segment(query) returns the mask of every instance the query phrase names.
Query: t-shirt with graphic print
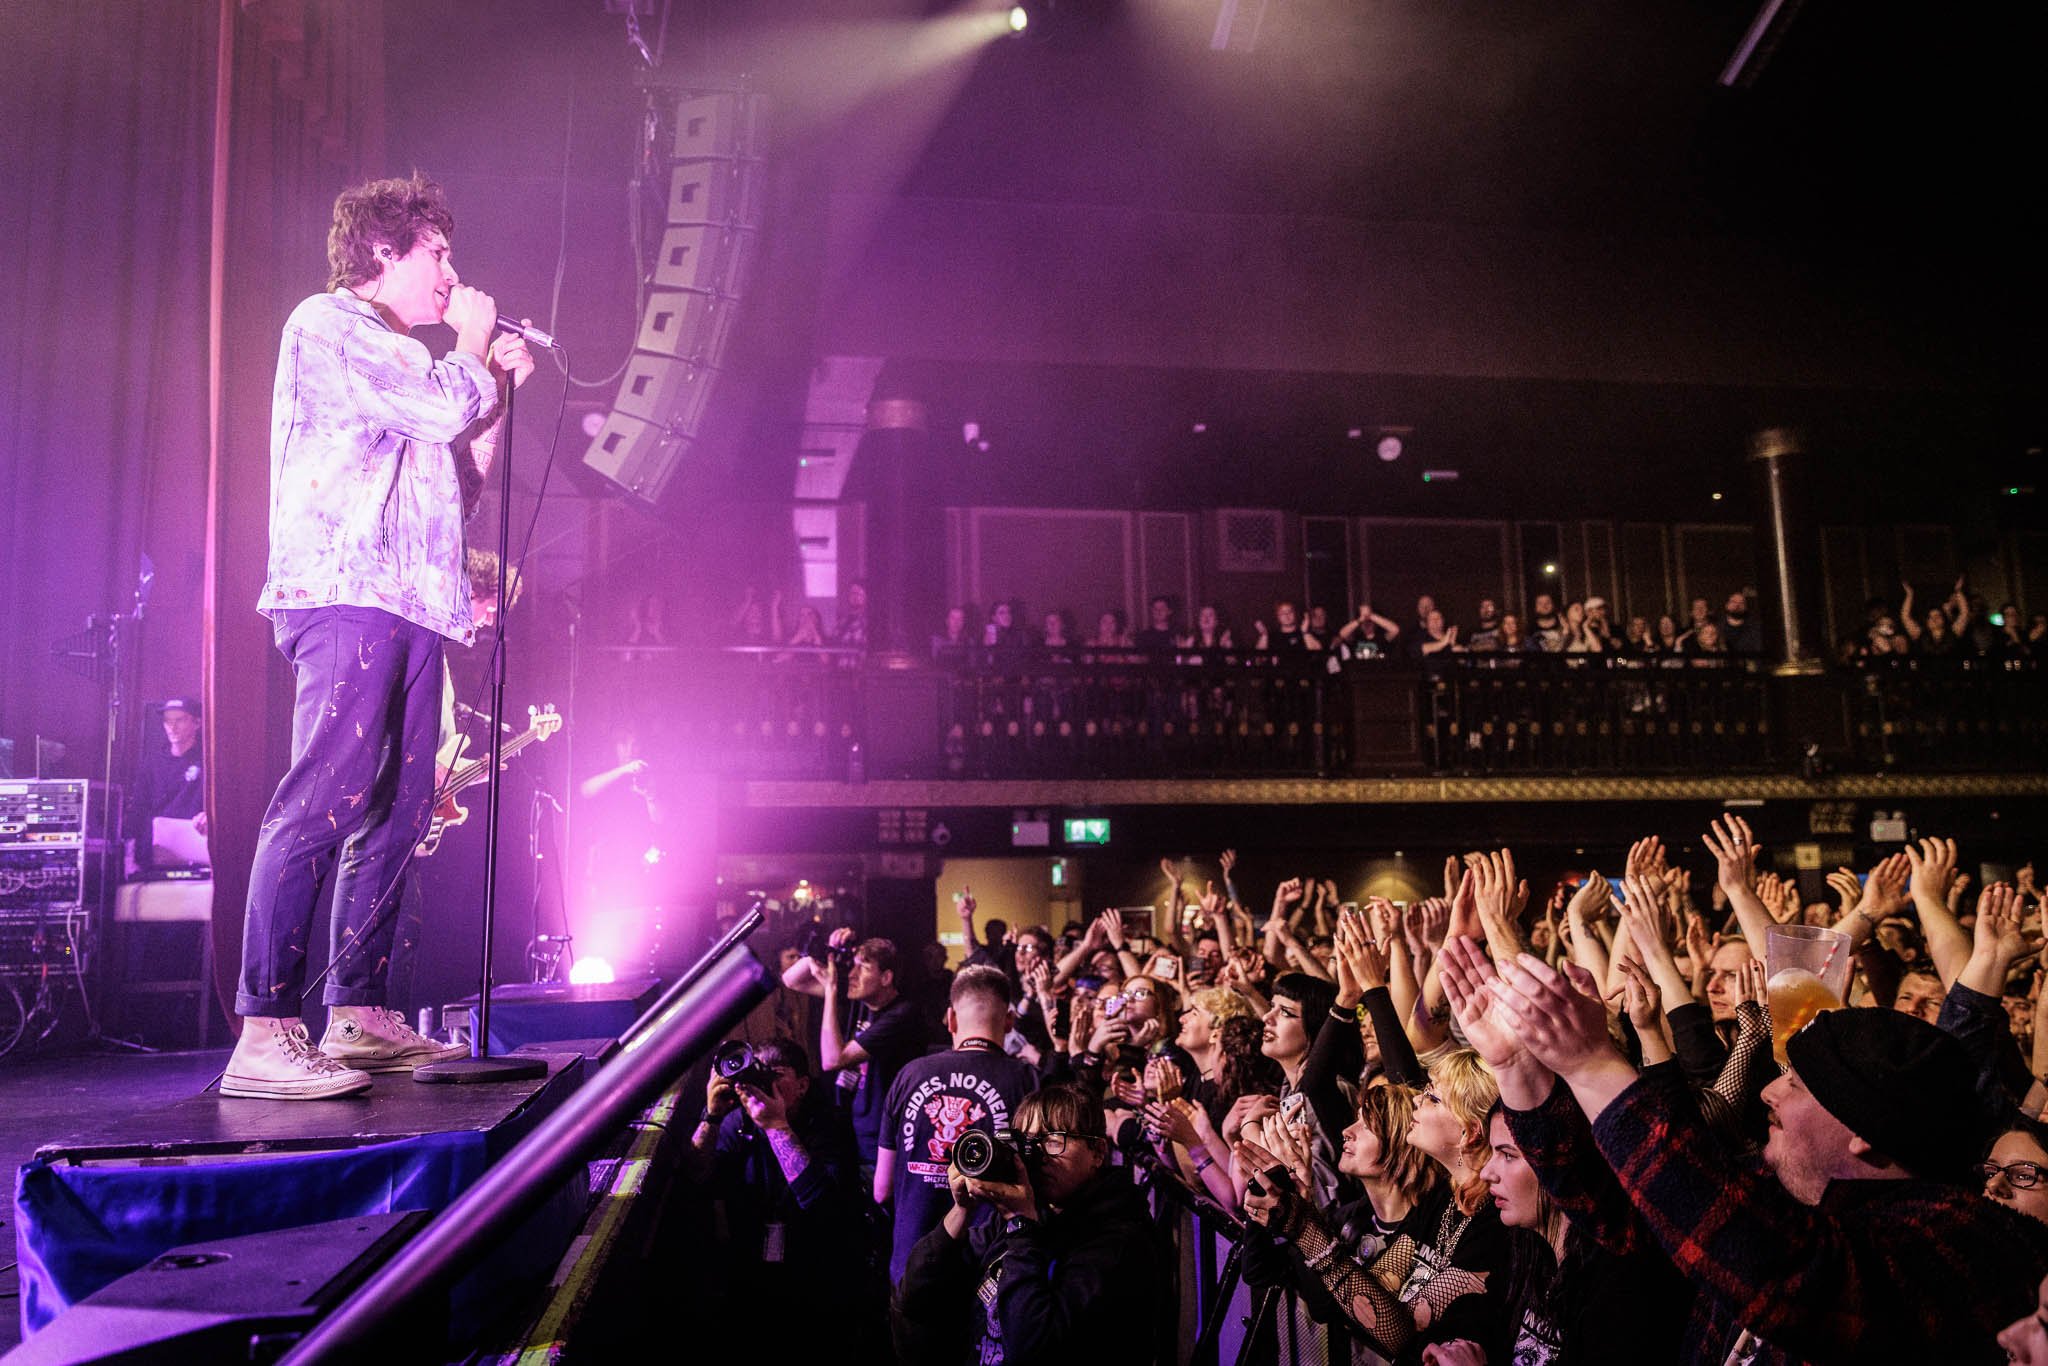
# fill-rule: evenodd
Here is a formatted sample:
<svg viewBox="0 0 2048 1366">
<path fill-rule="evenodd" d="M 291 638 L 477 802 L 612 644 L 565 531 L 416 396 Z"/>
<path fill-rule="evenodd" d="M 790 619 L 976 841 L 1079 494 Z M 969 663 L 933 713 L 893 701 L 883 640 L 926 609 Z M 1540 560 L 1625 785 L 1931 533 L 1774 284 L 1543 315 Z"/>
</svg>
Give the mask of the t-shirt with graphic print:
<svg viewBox="0 0 2048 1366">
<path fill-rule="evenodd" d="M 982 1040 L 966 1040 L 975 1047 L 938 1052 L 909 1063 L 897 1074 L 883 1110 L 888 1125 L 882 1146 L 894 1153 L 892 1196 L 894 1219 L 890 1272 L 892 1284 L 900 1278 L 912 1248 L 920 1237 L 941 1222 L 952 1201 L 947 1176 L 953 1144 L 972 1128 L 990 1134 L 1013 1127 L 1016 1108 L 1039 1084 L 1035 1069 Z"/>
</svg>

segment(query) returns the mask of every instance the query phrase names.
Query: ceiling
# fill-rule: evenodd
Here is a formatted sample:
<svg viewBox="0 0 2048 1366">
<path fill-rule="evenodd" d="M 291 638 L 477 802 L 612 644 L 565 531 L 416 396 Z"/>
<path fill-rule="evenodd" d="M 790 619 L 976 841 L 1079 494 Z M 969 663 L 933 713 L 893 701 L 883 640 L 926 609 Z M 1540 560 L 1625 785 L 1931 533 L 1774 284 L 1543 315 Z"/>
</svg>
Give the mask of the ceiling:
<svg viewBox="0 0 2048 1366">
<path fill-rule="evenodd" d="M 922 0 L 712 0 L 668 9 L 669 68 L 751 72 L 776 102 L 787 191 L 982 201 L 1560 232 L 1617 249 L 1645 235 L 1707 239 L 1799 284 L 1785 299 L 1784 328 L 1796 336 L 1807 314 L 1841 299 L 1919 352 L 1878 390 L 1584 382 L 1492 376 L 1218 372 L 1194 364 L 1086 367 L 903 356 L 891 377 L 915 377 L 946 422 L 972 416 L 991 430 L 993 455 L 948 474 L 962 498 L 1002 500 L 1058 488 L 1066 500 L 1241 500 L 1247 483 L 1300 499 L 1341 485 L 1356 500 L 1429 508 L 1485 497 L 1513 502 L 1647 468 L 1663 471 L 1653 493 L 1687 501 L 1739 480 L 1742 436 L 1761 421 L 1811 421 L 1846 470 L 1881 470 L 1903 507 L 2033 481 L 2042 442 L 2041 228 L 2032 80 L 2017 11 L 1946 13 L 1841 0 L 1806 0 L 1747 89 L 1725 90 L 1715 80 L 1755 12 L 1747 0 L 1514 0 L 1453 6 L 1421 0 L 1270 0 L 1256 52 L 1210 51 L 1217 0 L 1065 0 L 1080 22 L 1055 40 L 997 42 L 941 69 L 907 72 L 912 32 L 963 8 Z M 619 207 L 640 107 L 623 20 L 595 0 L 505 0 L 483 13 L 459 0 L 396 0 L 387 6 L 392 151 L 513 207 L 524 226 L 485 225 L 485 242 L 530 266 L 523 297 L 551 294 L 557 197 L 562 203 L 563 334 L 598 373 L 631 339 L 630 263 Z M 1414 459 L 1468 470 L 1456 492 L 1332 477 L 1357 451 L 1343 433 L 1359 423 L 1415 426 Z M 801 357 L 806 321 L 781 312 L 762 350 Z M 484 106 L 503 110 L 494 139 L 464 132 Z"/>
</svg>

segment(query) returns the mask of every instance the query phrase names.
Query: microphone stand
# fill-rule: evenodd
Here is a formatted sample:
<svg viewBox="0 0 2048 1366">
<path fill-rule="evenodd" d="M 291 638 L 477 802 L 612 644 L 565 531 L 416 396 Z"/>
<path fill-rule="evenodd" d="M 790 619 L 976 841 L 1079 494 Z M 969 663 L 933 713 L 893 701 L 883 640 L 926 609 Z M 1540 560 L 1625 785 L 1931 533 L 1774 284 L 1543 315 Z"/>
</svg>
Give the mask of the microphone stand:
<svg viewBox="0 0 2048 1366">
<path fill-rule="evenodd" d="M 536 1057 L 492 1057 L 489 1052 L 489 1025 L 495 919 L 498 897 L 498 866 L 503 729 L 494 719 L 504 715 L 507 666 L 507 583 L 509 567 L 512 484 L 511 476 L 515 382 L 507 386 L 504 422 L 498 452 L 500 471 L 496 640 L 492 656 L 492 672 L 489 782 L 486 795 L 484 874 L 484 900 L 478 1011 L 472 1026 L 471 1057 L 421 1065 L 412 1072 L 414 1081 L 431 1084 L 458 1084 L 543 1077 L 547 1071 L 546 1060 Z"/>
</svg>

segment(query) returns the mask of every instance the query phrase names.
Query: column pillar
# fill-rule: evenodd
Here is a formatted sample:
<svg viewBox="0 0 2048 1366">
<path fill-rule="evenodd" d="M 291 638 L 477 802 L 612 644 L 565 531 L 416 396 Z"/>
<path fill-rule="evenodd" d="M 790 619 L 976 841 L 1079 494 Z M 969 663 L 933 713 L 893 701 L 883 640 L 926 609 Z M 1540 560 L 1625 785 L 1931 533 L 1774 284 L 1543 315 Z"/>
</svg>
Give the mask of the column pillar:
<svg viewBox="0 0 2048 1366">
<path fill-rule="evenodd" d="M 1779 676 L 1811 676 L 1825 672 L 1826 652 L 1821 629 L 1821 586 L 1819 529 L 1814 520 L 1808 493 L 1806 459 L 1800 434 L 1792 428 L 1766 428 L 1751 437 L 1749 455 L 1762 522 L 1763 545 L 1766 642 L 1773 673 Z"/>
</svg>

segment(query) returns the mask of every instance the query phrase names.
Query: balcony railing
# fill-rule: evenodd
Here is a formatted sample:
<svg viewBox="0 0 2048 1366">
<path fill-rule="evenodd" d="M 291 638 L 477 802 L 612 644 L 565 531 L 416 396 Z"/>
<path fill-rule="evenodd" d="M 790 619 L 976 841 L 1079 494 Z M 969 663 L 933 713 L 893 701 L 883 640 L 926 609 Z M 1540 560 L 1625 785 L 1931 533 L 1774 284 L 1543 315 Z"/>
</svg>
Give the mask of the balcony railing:
<svg viewBox="0 0 2048 1366">
<path fill-rule="evenodd" d="M 650 748 L 674 751 L 689 767 L 742 777 L 845 779 L 897 776 L 973 779 L 1310 777 L 1795 771 L 1818 755 L 1830 766 L 1871 771 L 2039 771 L 2048 767 L 2048 673 L 2032 662 L 1902 660 L 1810 679 L 1778 679 L 1757 659 L 1652 660 L 1593 656 L 1456 656 L 1424 666 L 1385 660 L 1346 661 L 1243 653 L 1154 655 L 1130 651 L 973 650 L 899 667 L 848 651 L 776 647 L 745 650 L 613 649 L 586 663 L 577 685 L 588 725 L 632 724 Z"/>
</svg>

